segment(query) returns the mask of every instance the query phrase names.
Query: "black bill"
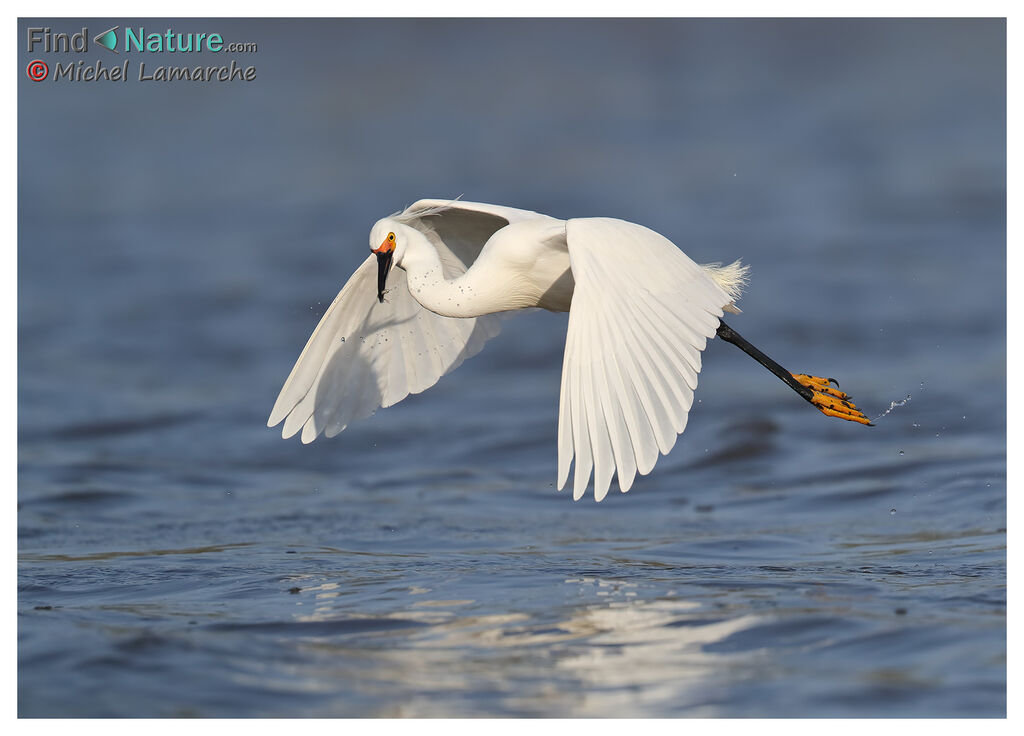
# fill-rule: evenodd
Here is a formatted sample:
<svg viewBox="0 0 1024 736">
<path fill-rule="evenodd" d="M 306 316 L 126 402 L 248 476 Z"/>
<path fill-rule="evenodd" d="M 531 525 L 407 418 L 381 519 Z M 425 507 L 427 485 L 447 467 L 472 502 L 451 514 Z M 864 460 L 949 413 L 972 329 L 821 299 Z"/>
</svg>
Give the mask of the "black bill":
<svg viewBox="0 0 1024 736">
<path fill-rule="evenodd" d="M 393 251 L 385 253 L 376 253 L 378 261 L 378 290 L 377 297 L 379 302 L 383 304 L 387 275 L 392 265 L 393 257 Z"/>
</svg>

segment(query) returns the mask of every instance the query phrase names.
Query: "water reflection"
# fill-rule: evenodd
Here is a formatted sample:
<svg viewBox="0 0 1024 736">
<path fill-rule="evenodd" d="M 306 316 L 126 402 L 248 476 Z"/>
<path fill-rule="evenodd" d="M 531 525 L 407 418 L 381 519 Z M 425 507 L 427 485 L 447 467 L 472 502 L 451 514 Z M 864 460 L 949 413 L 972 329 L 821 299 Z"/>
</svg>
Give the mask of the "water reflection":
<svg viewBox="0 0 1024 736">
<path fill-rule="evenodd" d="M 710 709 L 708 685 L 716 680 L 721 669 L 736 666 L 738 660 L 748 656 L 726 655 L 705 652 L 704 647 L 760 622 L 761 616 L 751 615 L 715 620 L 696 618 L 696 604 L 683 601 L 656 600 L 618 604 L 578 612 L 571 623 L 579 630 L 591 630 L 590 646 L 559 661 L 560 669 L 569 672 L 578 683 L 582 699 L 574 709 L 574 715 L 589 716 L 639 715 L 653 706 L 659 710 L 690 708 L 704 706 Z"/>
<path fill-rule="evenodd" d="M 608 599 L 546 613 L 511 612 L 499 614 L 480 612 L 478 601 L 432 599 L 426 589 L 407 589 L 408 606 L 376 618 L 382 625 L 371 629 L 368 614 L 341 613 L 351 623 L 362 621 L 358 637 L 303 638 L 300 647 L 317 666 L 302 677 L 316 693 L 356 684 L 362 694 L 378 702 L 374 715 L 426 717 L 459 714 L 490 715 L 507 713 L 588 717 L 638 715 L 657 711 L 713 715 L 715 683 L 752 658 L 749 652 L 710 653 L 705 648 L 766 620 L 762 615 L 714 616 L 696 602 L 672 598 L 638 599 L 634 584 L 587 577 L 565 580 L 581 597 L 592 601 L 596 594 L 608 593 Z M 312 594 L 313 610 L 295 613 L 295 622 L 337 621 L 340 586 L 332 581 L 303 590 Z M 384 625 L 385 621 L 422 624 L 398 629 Z M 393 703 L 394 693 L 407 693 L 400 704 Z M 548 674 L 543 679 L 535 676 L 541 669 Z"/>
</svg>

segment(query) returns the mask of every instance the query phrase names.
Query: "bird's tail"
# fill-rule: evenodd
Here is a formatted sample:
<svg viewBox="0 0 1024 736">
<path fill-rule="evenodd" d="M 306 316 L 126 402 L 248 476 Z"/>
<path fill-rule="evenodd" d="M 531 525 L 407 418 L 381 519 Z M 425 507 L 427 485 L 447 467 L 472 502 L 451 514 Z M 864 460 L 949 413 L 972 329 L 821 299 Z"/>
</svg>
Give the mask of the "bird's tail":
<svg viewBox="0 0 1024 736">
<path fill-rule="evenodd" d="M 726 292 L 732 303 L 725 307 L 726 311 L 737 313 L 741 310 L 734 306 L 741 296 L 742 292 L 748 281 L 749 266 L 742 265 L 742 261 L 738 260 L 724 267 L 719 263 L 704 264 L 702 266 L 716 283 Z"/>
</svg>

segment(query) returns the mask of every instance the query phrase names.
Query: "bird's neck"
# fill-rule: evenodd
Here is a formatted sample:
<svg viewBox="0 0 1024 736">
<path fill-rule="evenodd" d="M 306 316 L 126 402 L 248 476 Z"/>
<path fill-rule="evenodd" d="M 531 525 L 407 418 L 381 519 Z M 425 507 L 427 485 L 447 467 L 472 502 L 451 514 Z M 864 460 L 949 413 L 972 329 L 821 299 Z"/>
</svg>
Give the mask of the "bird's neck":
<svg viewBox="0 0 1024 736">
<path fill-rule="evenodd" d="M 406 272 L 410 292 L 423 307 L 442 316 L 470 318 L 523 306 L 511 303 L 506 292 L 506 284 L 496 283 L 488 277 L 486 266 L 478 261 L 469 271 L 455 278 L 446 279 L 440 259 L 435 248 L 420 248 L 413 258 L 406 258 L 402 266 Z"/>
</svg>

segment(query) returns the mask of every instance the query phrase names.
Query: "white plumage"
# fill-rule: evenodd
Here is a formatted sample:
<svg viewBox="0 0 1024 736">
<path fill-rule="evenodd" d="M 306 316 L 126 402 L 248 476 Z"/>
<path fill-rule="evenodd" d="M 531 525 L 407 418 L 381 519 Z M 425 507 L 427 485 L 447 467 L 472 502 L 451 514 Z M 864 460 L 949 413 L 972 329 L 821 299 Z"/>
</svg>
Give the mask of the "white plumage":
<svg viewBox="0 0 1024 736">
<path fill-rule="evenodd" d="M 660 453 L 667 454 L 686 425 L 707 340 L 715 335 L 724 311 L 733 311 L 747 272 L 738 262 L 724 268 L 697 265 L 664 236 L 639 225 L 611 218 L 557 219 L 521 209 L 459 201 L 421 200 L 402 212 L 375 223 L 369 243 L 374 253 L 358 268 L 326 312 L 289 375 L 271 412 L 268 427 L 284 421 L 282 435 L 312 442 L 321 432 L 332 438 L 356 420 L 424 390 L 477 352 L 500 330 L 494 313 L 531 307 L 570 312 L 561 385 L 558 437 L 558 488 L 564 487 L 575 458 L 574 499 L 583 496 L 593 472 L 596 501 L 604 498 L 615 474 L 624 493 L 638 474 L 650 473 Z M 387 277 L 383 301 L 375 298 L 379 281 Z"/>
</svg>

